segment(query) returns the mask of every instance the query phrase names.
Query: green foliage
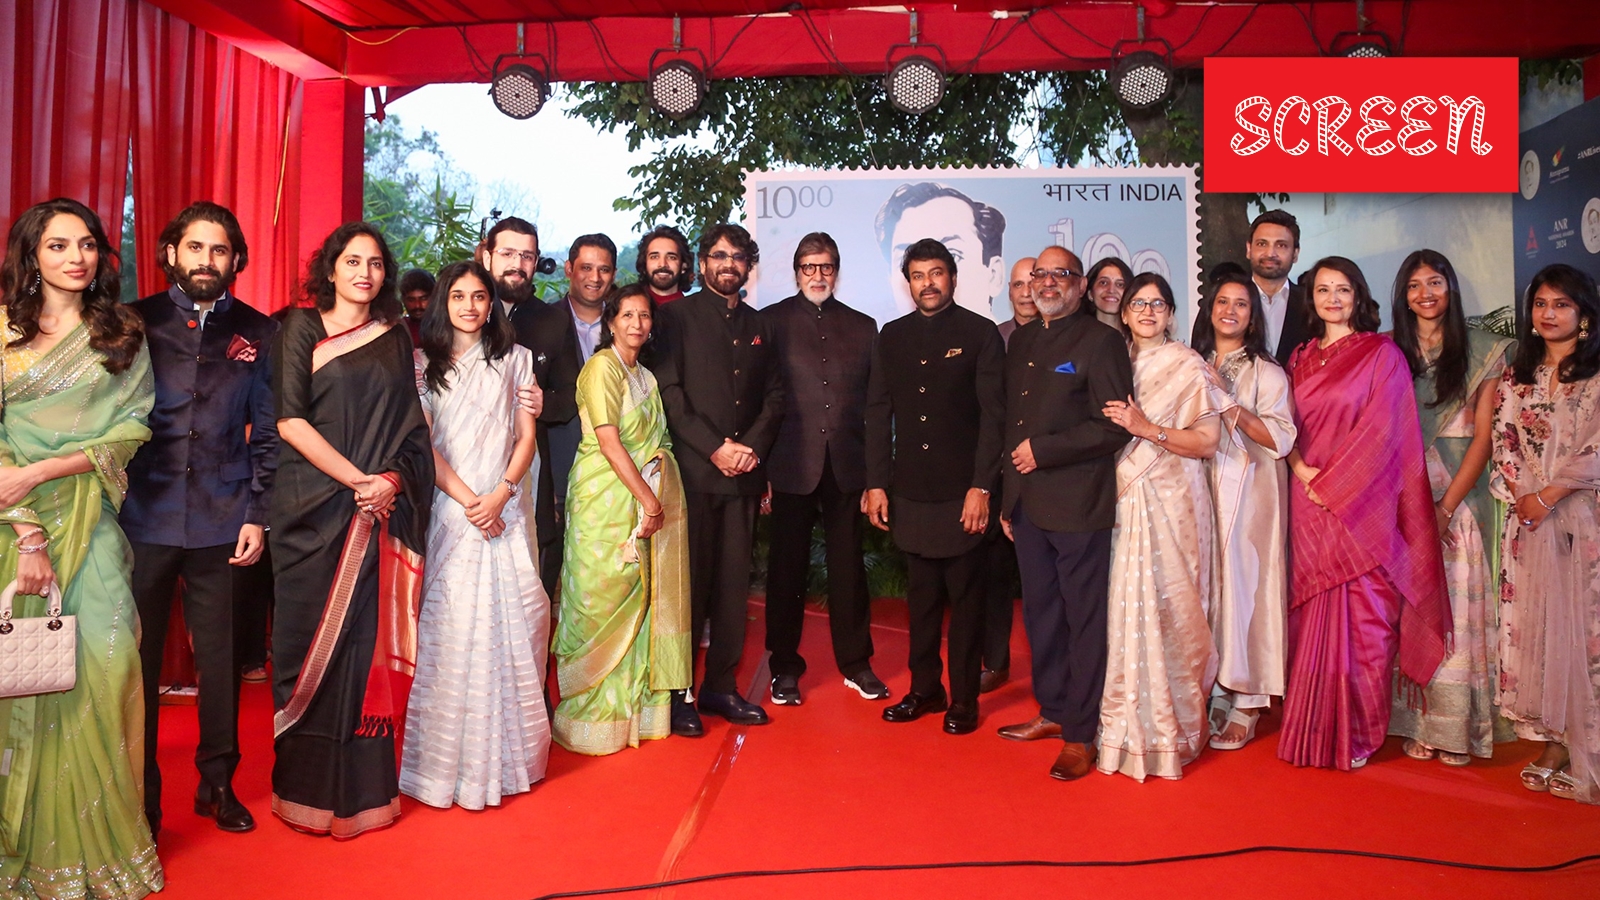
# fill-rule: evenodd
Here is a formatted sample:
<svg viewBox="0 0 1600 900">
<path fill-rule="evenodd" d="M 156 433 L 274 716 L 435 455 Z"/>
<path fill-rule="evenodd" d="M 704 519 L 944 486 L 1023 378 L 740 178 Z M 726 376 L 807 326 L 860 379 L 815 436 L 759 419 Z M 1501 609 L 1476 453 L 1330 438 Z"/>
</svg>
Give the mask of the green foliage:
<svg viewBox="0 0 1600 900">
<path fill-rule="evenodd" d="M 420 268 L 435 273 L 446 264 L 470 257 L 478 241 L 479 227 L 471 202 L 476 186 L 472 178 L 458 171 L 439 147 L 436 135 L 425 129 L 416 138 L 405 135 L 398 117 L 391 114 L 383 122 L 367 121 L 364 145 L 364 218 L 381 227 L 401 269 Z"/>
<path fill-rule="evenodd" d="M 1127 166 L 1138 164 L 1136 148 L 1122 112 L 1111 93 L 1106 72 L 1098 70 L 1046 72 L 1040 77 L 1036 94 L 1036 124 L 1040 151 L 1048 150 L 1052 161 L 1059 165 Z"/>
<path fill-rule="evenodd" d="M 1581 82 L 1583 75 L 1582 61 L 1573 59 L 1522 59 L 1519 66 L 1520 84 L 1520 93 L 1526 94 L 1530 83 L 1534 83 L 1541 91 L 1547 88 L 1553 83 L 1559 85 L 1569 85 Z"/>
</svg>

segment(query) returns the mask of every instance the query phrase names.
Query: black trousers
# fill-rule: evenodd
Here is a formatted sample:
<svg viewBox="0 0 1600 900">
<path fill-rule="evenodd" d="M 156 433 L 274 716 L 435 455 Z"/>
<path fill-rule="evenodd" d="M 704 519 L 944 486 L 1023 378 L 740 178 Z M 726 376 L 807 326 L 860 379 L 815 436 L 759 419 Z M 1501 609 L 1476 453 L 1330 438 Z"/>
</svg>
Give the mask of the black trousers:
<svg viewBox="0 0 1600 900">
<path fill-rule="evenodd" d="M 687 506 L 693 626 L 693 636 L 697 640 L 706 620 L 710 620 L 711 638 L 704 659 L 702 692 L 736 693 L 736 671 L 743 651 L 751 572 L 752 544 L 759 497 L 688 491 Z"/>
<path fill-rule="evenodd" d="M 982 638 L 988 544 L 981 544 L 959 557 L 932 558 L 906 552 L 908 575 L 907 598 L 910 638 L 909 666 L 912 676 L 911 691 L 923 694 L 937 694 L 942 687 L 940 645 L 944 607 L 947 601 L 950 609 L 948 641 L 950 696 L 951 703 L 976 703 L 979 691 L 980 669 L 980 643 Z"/>
<path fill-rule="evenodd" d="M 988 552 L 988 569 L 985 581 L 985 608 L 983 624 L 982 667 L 992 670 L 1007 670 L 1010 666 L 1010 640 L 1014 617 L 1013 576 L 1017 567 L 1016 553 L 1013 543 L 1005 537 L 1003 532 L 997 529 L 985 541 Z"/>
<path fill-rule="evenodd" d="M 194 652 L 198 686 L 198 715 L 200 736 L 194 759 L 203 785 L 228 787 L 240 758 L 237 727 L 240 672 L 235 653 L 233 567 L 227 565 L 235 544 L 193 549 L 131 542 L 134 557 L 132 588 L 141 621 L 140 653 L 145 697 L 145 800 L 147 815 L 154 821 L 160 818 L 161 777 L 157 761 L 160 672 L 175 586 L 181 575 L 184 583 L 183 609 Z"/>
<path fill-rule="evenodd" d="M 551 472 L 551 456 L 546 426 L 540 424 L 537 429 L 537 448 L 539 467 L 535 485 L 535 534 L 538 547 L 541 580 L 551 603 L 552 617 L 557 613 L 557 599 L 563 549 L 564 520 L 557 515 L 554 481 Z"/>
<path fill-rule="evenodd" d="M 1047 531 L 1033 524 L 1019 506 L 1012 520 L 1018 563 L 1022 581 L 1024 622 L 1032 653 L 1032 684 L 1043 717 L 1061 725 L 1065 741 L 1087 743 L 1095 740 L 1107 663 L 1107 614 L 1111 544 L 1111 529 L 1082 533 Z"/>
<path fill-rule="evenodd" d="M 268 658 L 271 613 L 274 605 L 274 586 L 270 548 L 270 531 L 267 544 L 256 564 L 246 567 L 232 567 L 235 599 L 236 631 L 236 661 L 241 671 L 265 666 Z"/>
<path fill-rule="evenodd" d="M 820 509 L 824 531 L 828 580 L 828 616 L 835 660 L 840 673 L 850 678 L 868 668 L 874 651 L 870 633 L 870 608 L 862 551 L 863 516 L 860 512 L 860 491 L 842 492 L 838 487 L 827 459 L 817 489 L 806 495 L 773 491 L 766 605 L 766 646 L 770 653 L 771 674 L 801 676 L 807 665 L 798 651 L 805 617 L 804 602 L 810 563 L 812 530 Z"/>
</svg>

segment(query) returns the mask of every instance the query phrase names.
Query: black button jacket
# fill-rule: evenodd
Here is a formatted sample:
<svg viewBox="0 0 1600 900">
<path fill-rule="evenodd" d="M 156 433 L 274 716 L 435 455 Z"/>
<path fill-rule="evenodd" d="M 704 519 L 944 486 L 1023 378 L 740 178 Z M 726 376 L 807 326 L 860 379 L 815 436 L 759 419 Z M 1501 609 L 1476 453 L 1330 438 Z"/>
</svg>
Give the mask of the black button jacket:
<svg viewBox="0 0 1600 900">
<path fill-rule="evenodd" d="M 675 452 L 686 489 L 697 492 L 759 496 L 767 490 L 765 463 L 777 436 L 784 403 L 784 394 L 772 323 L 741 300 L 730 310 L 725 298 L 704 289 L 660 308 L 661 328 L 655 343 L 660 345 L 655 369 Z M 752 471 L 730 478 L 723 476 L 709 458 L 728 439 L 750 446 L 763 462 Z"/>
<path fill-rule="evenodd" d="M 779 433 L 768 462 L 768 477 L 774 491 L 807 495 L 818 488 L 826 458 L 840 491 L 857 492 L 866 488 L 865 425 L 867 387 L 877 326 L 872 318 L 831 297 L 818 306 L 799 293 L 761 311 L 774 328 L 785 391 L 785 406 Z"/>
<path fill-rule="evenodd" d="M 895 496 L 918 501 L 962 500 L 971 487 L 994 490 L 999 482 L 1004 394 L 1004 347 L 994 322 L 953 303 L 930 317 L 917 310 L 885 325 L 878 339 L 869 382 L 867 420 L 868 488 L 886 489 Z"/>
<path fill-rule="evenodd" d="M 1128 399 L 1133 393 L 1132 367 L 1123 335 L 1091 316 L 1068 315 L 1047 324 L 1037 320 L 1015 330 L 1006 359 L 1005 494 L 1002 508 L 1009 518 L 1020 502 L 1030 521 L 1046 530 L 1082 533 L 1111 528 L 1115 521 L 1116 494 L 1115 455 L 1131 438 L 1129 433 L 1103 416 L 1106 401 Z M 1019 474 L 1009 458 L 1011 453 L 1024 439 L 1029 440 L 1038 468 L 1025 475 Z"/>
<path fill-rule="evenodd" d="M 534 357 L 534 374 L 544 393 L 544 405 L 537 424 L 545 427 L 562 424 L 577 416 L 576 384 L 581 365 L 575 329 L 565 299 L 551 304 L 534 297 L 514 306 L 510 317 L 516 336 L 516 342 L 530 350 Z"/>
</svg>

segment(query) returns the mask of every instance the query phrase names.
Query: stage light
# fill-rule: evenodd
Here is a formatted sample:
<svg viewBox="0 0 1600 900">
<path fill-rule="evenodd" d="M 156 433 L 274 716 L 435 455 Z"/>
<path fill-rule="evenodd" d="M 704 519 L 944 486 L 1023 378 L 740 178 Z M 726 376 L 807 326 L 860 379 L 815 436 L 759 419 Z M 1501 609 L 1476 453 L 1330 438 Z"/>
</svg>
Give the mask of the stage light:
<svg viewBox="0 0 1600 900">
<path fill-rule="evenodd" d="M 1386 35 L 1379 32 L 1345 32 L 1336 36 L 1332 44 L 1332 55 L 1349 58 L 1387 58 L 1394 55 Z"/>
<path fill-rule="evenodd" d="M 524 120 L 531 118 L 541 110 L 549 94 L 548 79 L 531 65 L 517 63 L 502 69 L 497 68 L 492 80 L 490 93 L 498 110 L 513 119 Z"/>
<path fill-rule="evenodd" d="M 1165 102 L 1172 96 L 1175 82 L 1175 74 L 1167 58 L 1152 51 L 1142 50 L 1118 57 L 1109 78 L 1116 98 L 1123 107 L 1133 110 L 1148 110 Z"/>
<path fill-rule="evenodd" d="M 653 69 L 647 84 L 651 107 L 676 120 L 681 120 L 698 112 L 705 99 L 707 91 L 707 81 L 702 70 L 687 60 L 681 58 L 670 60 Z"/>
<path fill-rule="evenodd" d="M 939 105 L 945 93 L 946 81 L 944 72 L 932 59 L 922 55 L 910 55 L 896 62 L 885 77 L 885 90 L 894 106 L 903 112 L 919 115 L 932 111 Z"/>
</svg>

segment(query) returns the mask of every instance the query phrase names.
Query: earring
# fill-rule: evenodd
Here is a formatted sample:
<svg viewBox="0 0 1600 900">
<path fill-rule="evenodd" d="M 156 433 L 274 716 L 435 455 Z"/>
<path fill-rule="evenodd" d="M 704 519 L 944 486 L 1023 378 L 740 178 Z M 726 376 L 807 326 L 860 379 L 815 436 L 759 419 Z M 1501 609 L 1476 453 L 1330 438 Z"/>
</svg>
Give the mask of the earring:
<svg viewBox="0 0 1600 900">
<path fill-rule="evenodd" d="M 1587 340 L 1589 336 L 1589 319 L 1585 317 L 1580 320 L 1580 327 L 1578 336 L 1580 340 Z"/>
<path fill-rule="evenodd" d="M 29 295 L 36 295 L 38 292 L 42 284 L 42 272 L 36 272 L 36 278 L 34 283 L 29 287 L 28 292 Z"/>
<path fill-rule="evenodd" d="M 95 292 L 97 285 L 97 278 L 92 278 L 90 285 L 88 287 L 87 292 L 91 294 Z"/>
</svg>

